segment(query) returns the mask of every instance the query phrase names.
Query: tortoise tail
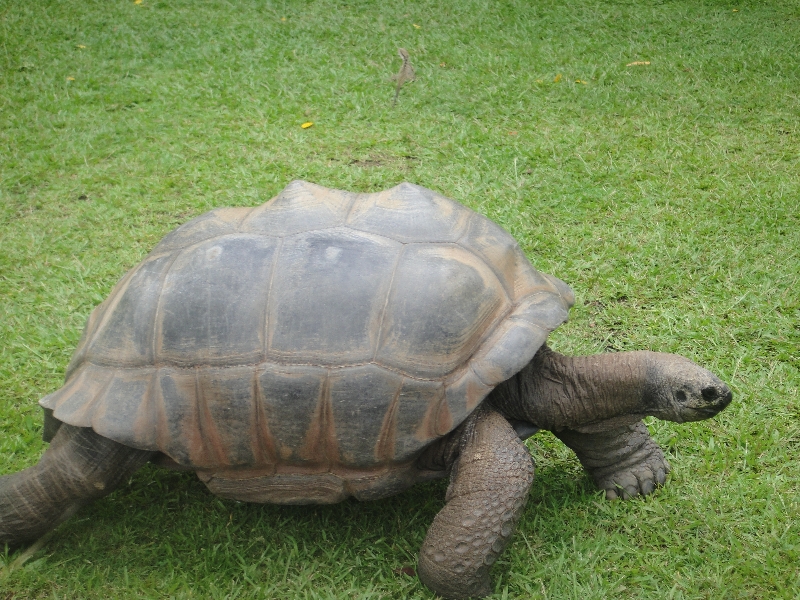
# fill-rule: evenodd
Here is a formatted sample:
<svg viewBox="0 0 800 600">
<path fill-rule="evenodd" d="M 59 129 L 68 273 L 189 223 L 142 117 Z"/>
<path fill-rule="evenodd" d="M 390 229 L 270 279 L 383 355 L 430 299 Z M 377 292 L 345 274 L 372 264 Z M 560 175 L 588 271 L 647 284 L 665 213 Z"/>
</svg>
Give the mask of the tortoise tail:
<svg viewBox="0 0 800 600">
<path fill-rule="evenodd" d="M 6 543 L 11 549 L 32 542 L 70 517 L 84 505 L 111 492 L 152 457 L 153 452 L 133 449 L 98 435 L 90 429 L 65 425 L 59 428 L 51 444 L 38 464 L 20 472 L 0 477 L 0 547 Z"/>
</svg>

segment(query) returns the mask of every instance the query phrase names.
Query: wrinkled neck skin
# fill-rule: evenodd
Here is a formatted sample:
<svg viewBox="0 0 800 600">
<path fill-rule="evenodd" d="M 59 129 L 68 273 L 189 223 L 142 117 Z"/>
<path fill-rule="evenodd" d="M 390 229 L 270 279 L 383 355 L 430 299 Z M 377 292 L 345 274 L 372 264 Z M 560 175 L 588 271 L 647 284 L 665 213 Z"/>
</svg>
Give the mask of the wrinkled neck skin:
<svg viewBox="0 0 800 600">
<path fill-rule="evenodd" d="M 604 431 L 639 421 L 643 417 L 654 412 L 648 399 L 647 386 L 647 371 L 653 353 L 646 351 L 611 353 L 579 357 L 564 356 L 543 346 L 531 361 L 515 376 L 499 385 L 488 398 L 489 402 L 509 419 L 528 422 L 539 428 L 554 431 L 569 429 L 587 432 Z"/>
</svg>

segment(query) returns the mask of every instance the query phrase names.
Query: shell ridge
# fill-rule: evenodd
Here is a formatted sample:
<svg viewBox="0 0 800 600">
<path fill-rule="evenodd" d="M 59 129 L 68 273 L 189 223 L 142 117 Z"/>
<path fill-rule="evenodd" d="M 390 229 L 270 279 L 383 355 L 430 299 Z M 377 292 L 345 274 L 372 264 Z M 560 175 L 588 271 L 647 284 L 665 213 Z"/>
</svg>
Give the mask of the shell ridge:
<svg viewBox="0 0 800 600">
<path fill-rule="evenodd" d="M 442 403 L 446 402 L 446 396 L 447 386 L 440 382 L 435 393 L 434 400 L 428 404 L 424 415 L 418 424 L 414 433 L 414 437 L 420 441 L 430 441 L 439 435 L 436 429 L 437 416 L 438 416 Z"/>
<path fill-rule="evenodd" d="M 224 451 L 224 444 L 214 423 L 201 380 L 200 370 L 195 367 L 195 397 L 196 405 L 195 416 L 199 448 L 194 450 L 207 460 L 196 460 L 192 457 L 192 463 L 229 464 Z"/>
<path fill-rule="evenodd" d="M 162 379 L 162 368 L 157 368 L 155 377 L 156 385 L 156 393 L 155 397 L 156 403 L 156 413 L 157 417 L 156 424 L 156 439 L 159 451 L 168 448 L 170 444 L 169 423 L 166 404 L 161 383 Z"/>
<path fill-rule="evenodd" d="M 239 225 L 239 230 L 244 230 L 249 225 L 248 221 L 255 220 L 255 217 L 270 209 L 273 204 L 292 195 L 297 193 L 296 188 L 308 188 L 314 185 L 302 180 L 297 179 L 290 182 L 274 196 L 264 203 L 254 208 Z"/>
<path fill-rule="evenodd" d="M 336 425 L 333 410 L 331 389 L 332 385 L 330 369 L 328 369 L 325 382 L 322 388 L 322 424 L 321 429 L 324 448 L 324 462 L 327 472 L 332 472 L 334 465 L 339 463 L 339 451 L 336 436 Z"/>
<path fill-rule="evenodd" d="M 252 391 L 253 407 L 253 421 L 254 453 L 260 460 L 255 461 L 260 463 L 275 464 L 278 462 L 277 455 L 276 444 L 270 428 L 268 419 L 265 412 L 262 400 L 263 394 L 259 379 L 259 371 L 256 367 L 253 371 Z"/>
<path fill-rule="evenodd" d="M 103 435 L 98 429 L 99 419 L 95 423 L 95 415 L 93 414 L 96 406 L 100 403 L 101 399 L 105 399 L 106 394 L 115 380 L 113 373 L 98 392 L 82 407 L 81 411 L 84 417 L 83 421 L 86 423 L 83 427 L 90 427 L 98 434 Z M 91 415 L 91 418 L 87 421 L 85 417 Z"/>
<path fill-rule="evenodd" d="M 361 229 L 355 224 L 351 224 L 347 223 L 347 224 L 320 228 L 314 231 L 328 231 L 338 229 L 345 229 L 368 238 L 376 238 L 387 241 L 393 244 L 404 246 L 421 242 L 412 242 L 395 239 L 395 238 L 370 231 L 365 229 Z M 437 242 L 422 242 L 435 244 Z"/>
<path fill-rule="evenodd" d="M 389 461 L 394 457 L 396 440 L 396 420 L 399 407 L 399 399 L 404 383 L 404 379 L 400 379 L 383 421 L 383 423 L 379 431 L 374 453 L 375 459 L 379 462 Z"/>
<path fill-rule="evenodd" d="M 258 207 L 244 207 L 248 209 L 246 212 L 244 212 L 238 223 L 235 228 L 237 232 L 241 232 L 243 226 L 245 222 L 250 216 Z"/>
<path fill-rule="evenodd" d="M 295 454 L 306 461 L 322 465 L 326 472 L 330 472 L 333 465 L 336 447 L 334 426 L 332 416 L 330 371 L 326 370 L 325 378 L 320 388 L 317 404 L 306 434 L 300 447 L 296 449 Z M 333 430 L 334 435 L 330 436 Z"/>
<path fill-rule="evenodd" d="M 169 263 L 162 273 L 160 280 L 160 291 L 153 316 L 153 326 L 151 335 L 152 339 L 152 357 L 158 368 L 160 354 L 159 351 L 159 343 L 163 329 L 163 310 L 164 286 L 169 275 L 176 261 L 189 248 L 185 248 L 177 252 L 174 252 Z"/>
<path fill-rule="evenodd" d="M 254 209 L 251 207 L 219 207 L 196 216 L 170 232 L 153 248 L 148 257 L 169 254 L 186 246 L 190 243 L 201 243 L 222 235 L 233 233 L 240 229 L 243 219 Z M 236 217 L 231 219 L 232 214 Z"/>
<path fill-rule="evenodd" d="M 75 369 L 70 376 L 60 388 L 53 392 L 45 396 L 39 400 L 39 405 L 45 409 L 49 409 L 53 411 L 53 416 L 56 416 L 55 411 L 60 408 L 65 401 L 64 398 L 69 396 L 74 393 L 73 388 L 78 387 L 78 382 L 84 377 L 83 370 L 88 368 L 86 364 L 82 364 L 79 368 Z"/>
<path fill-rule="evenodd" d="M 159 445 L 160 429 L 160 419 L 157 396 L 157 392 L 159 376 L 159 369 L 154 369 L 145 391 L 139 402 L 133 422 L 132 426 L 133 434 L 133 440 L 137 441 L 141 440 L 141 444 L 147 447 L 139 449 L 153 450 L 158 449 Z"/>
<path fill-rule="evenodd" d="M 478 373 L 471 364 L 470 370 L 477 379 L 484 385 L 491 388 L 495 387 L 498 383 L 491 383 L 491 380 L 487 381 Z"/>
<path fill-rule="evenodd" d="M 394 289 L 394 282 L 398 267 L 407 246 L 404 244 L 398 253 L 394 263 L 386 295 L 381 312 L 376 339 L 376 345 L 371 360 L 382 367 L 384 366 L 376 361 L 377 355 L 380 348 L 383 334 L 383 327 L 388 305 Z"/>
<path fill-rule="evenodd" d="M 264 337 L 263 356 L 266 358 L 270 356 L 272 341 L 272 337 L 274 332 L 273 323 L 274 319 L 270 318 L 272 308 L 272 304 L 274 296 L 273 291 L 275 275 L 277 268 L 278 262 L 282 252 L 284 243 L 284 238 L 279 238 L 278 245 L 274 252 L 273 262 L 270 274 L 270 280 L 268 286 L 267 297 L 265 301 L 264 320 Z"/>
<path fill-rule="evenodd" d="M 371 195 L 369 194 L 352 193 L 352 198 L 345 212 L 343 222 L 343 226 L 347 226 L 351 213 L 356 205 L 366 196 Z"/>
<path fill-rule="evenodd" d="M 369 360 L 333 365 L 317 362 L 286 362 L 274 359 L 264 360 L 266 361 L 239 363 L 232 365 L 223 365 L 211 363 L 199 362 L 188 365 L 177 363 L 159 362 L 150 366 L 157 369 L 163 369 L 167 368 L 182 371 L 197 369 L 231 369 L 249 366 L 261 368 L 269 366 L 278 367 L 290 367 L 301 366 L 325 368 L 333 371 L 362 366 L 375 365 L 383 369 L 404 377 L 418 381 L 438 381 L 442 378 L 438 376 L 425 377 L 409 373 L 399 368 L 384 364 L 378 360 Z M 109 362 L 96 362 L 92 360 L 88 360 L 81 364 L 106 369 L 129 371 L 141 370 L 145 367 L 136 366 L 132 367 L 121 364 Z"/>
</svg>

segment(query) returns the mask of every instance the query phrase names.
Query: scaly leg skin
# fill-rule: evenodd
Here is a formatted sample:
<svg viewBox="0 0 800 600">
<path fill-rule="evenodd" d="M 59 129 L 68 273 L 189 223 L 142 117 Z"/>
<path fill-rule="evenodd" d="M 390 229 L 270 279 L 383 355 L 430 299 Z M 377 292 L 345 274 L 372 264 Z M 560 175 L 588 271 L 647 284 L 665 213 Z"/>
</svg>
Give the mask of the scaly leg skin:
<svg viewBox="0 0 800 600">
<path fill-rule="evenodd" d="M 98 435 L 90 429 L 65 425 L 61 426 L 38 464 L 20 472 L 0 477 L 0 549 L 5 543 L 12 549 L 34 541 L 74 514 L 81 506 L 108 494 L 125 481 L 153 456 L 153 452 L 133 449 Z"/>
<path fill-rule="evenodd" d="M 492 591 L 489 569 L 508 544 L 523 510 L 534 475 L 534 464 L 530 455 L 507 420 L 498 413 L 482 407 L 470 419 L 462 434 L 460 454 L 453 467 L 445 506 L 435 517 L 420 551 L 418 574 L 423 583 L 442 597 L 458 599 L 487 596 Z"/>
<path fill-rule="evenodd" d="M 613 500 L 618 498 L 627 499 L 652 493 L 656 487 L 664 484 L 670 468 L 661 449 L 650 435 L 646 426 L 641 420 L 636 423 L 601 433 L 581 433 L 570 429 L 553 433 L 575 452 L 584 468 L 590 475 L 598 487 L 606 492 L 606 499 Z"/>
</svg>

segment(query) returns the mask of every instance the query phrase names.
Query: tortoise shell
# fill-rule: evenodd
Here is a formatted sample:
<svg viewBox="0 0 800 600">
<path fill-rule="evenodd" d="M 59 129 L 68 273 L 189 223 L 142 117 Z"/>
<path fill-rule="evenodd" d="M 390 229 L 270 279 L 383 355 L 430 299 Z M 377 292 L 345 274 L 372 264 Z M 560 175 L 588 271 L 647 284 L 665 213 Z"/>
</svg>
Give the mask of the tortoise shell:
<svg viewBox="0 0 800 600">
<path fill-rule="evenodd" d="M 566 284 L 533 268 L 511 236 L 488 219 L 428 189 L 406 183 L 380 193 L 358 195 L 295 180 L 270 202 L 255 208 L 218 208 L 169 233 L 139 265 L 130 270 L 92 313 L 67 371 L 65 386 L 40 401 L 51 419 L 94 430 L 99 434 L 134 448 L 161 452 L 180 465 L 196 470 L 207 483 L 213 478 L 255 479 L 283 474 L 286 480 L 314 473 L 325 489 L 327 478 L 350 479 L 384 475 L 411 463 L 426 446 L 456 428 L 496 386 L 527 364 L 552 330 L 565 320 L 574 295 Z M 296 490 L 286 496 L 262 494 L 260 501 L 303 501 Z M 340 481 L 327 497 L 309 501 L 333 501 L 345 495 Z M 226 494 L 248 500 L 247 492 Z"/>
</svg>

